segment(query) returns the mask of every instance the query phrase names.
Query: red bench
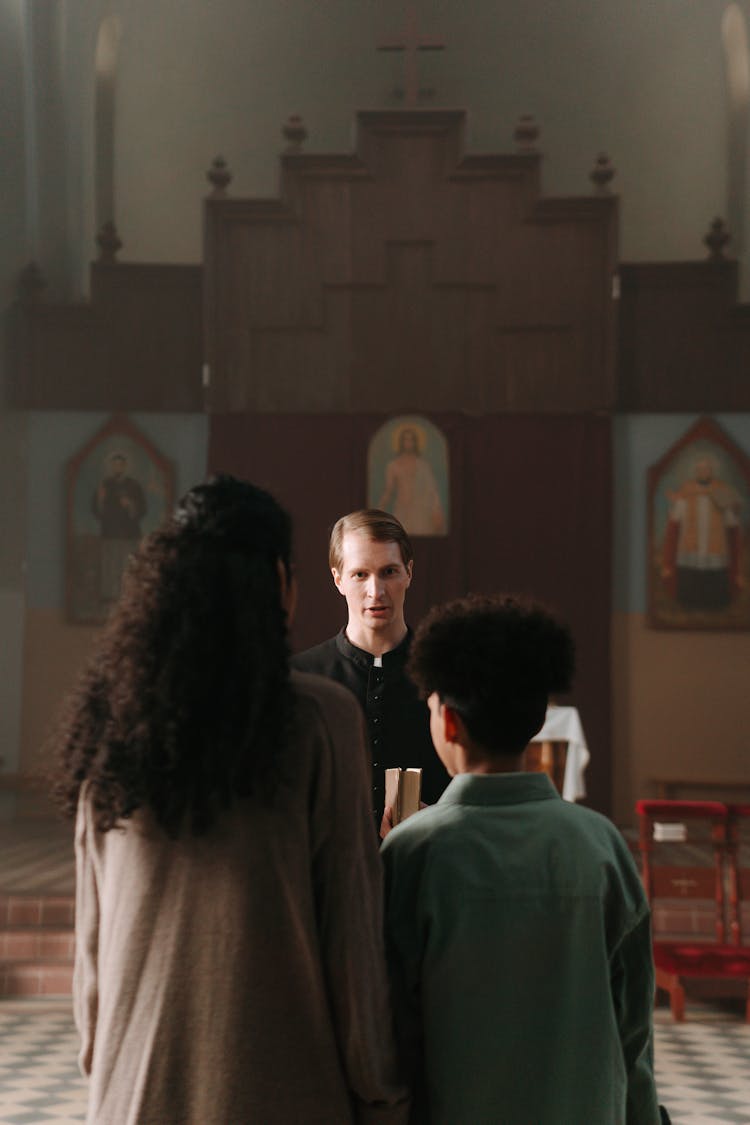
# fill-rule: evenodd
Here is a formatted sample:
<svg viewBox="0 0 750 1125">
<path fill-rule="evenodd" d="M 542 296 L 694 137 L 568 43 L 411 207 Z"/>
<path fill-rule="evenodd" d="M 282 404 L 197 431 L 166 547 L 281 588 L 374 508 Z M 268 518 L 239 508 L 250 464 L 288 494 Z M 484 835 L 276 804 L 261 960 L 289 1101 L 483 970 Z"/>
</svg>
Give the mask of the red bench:
<svg viewBox="0 0 750 1125">
<path fill-rule="evenodd" d="M 684 981 L 690 978 L 706 980 L 740 979 L 747 983 L 747 1018 L 750 1022 L 750 917 L 742 909 L 750 906 L 750 872 L 742 865 L 742 840 L 746 825 L 750 825 L 750 805 L 732 805 L 710 801 L 640 800 L 636 805 L 640 825 L 639 838 L 643 883 L 652 909 L 653 945 L 657 987 L 668 991 L 673 1019 L 683 1021 L 685 1009 Z M 684 839 L 671 838 L 668 826 L 661 831 L 662 839 L 655 839 L 655 825 L 684 825 Z"/>
</svg>

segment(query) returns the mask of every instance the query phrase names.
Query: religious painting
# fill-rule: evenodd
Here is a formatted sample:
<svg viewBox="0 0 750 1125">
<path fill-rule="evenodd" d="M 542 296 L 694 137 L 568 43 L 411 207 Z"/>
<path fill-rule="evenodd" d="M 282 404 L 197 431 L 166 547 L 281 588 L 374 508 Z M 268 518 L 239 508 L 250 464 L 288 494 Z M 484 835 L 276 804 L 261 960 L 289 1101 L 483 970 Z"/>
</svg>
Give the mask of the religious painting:
<svg viewBox="0 0 750 1125">
<path fill-rule="evenodd" d="M 750 459 L 711 418 L 701 418 L 648 472 L 648 501 L 649 523 L 648 550 L 649 613 L 651 626 L 667 629 L 711 629 L 734 630 L 750 629 Z"/>
<path fill-rule="evenodd" d="M 368 456 L 368 506 L 391 512 L 400 521 L 410 536 L 447 536 L 450 523 L 449 498 L 449 463 L 447 442 L 440 429 L 423 416 L 396 416 L 379 428 L 370 441 Z"/>
<path fill-rule="evenodd" d="M 66 600 L 68 617 L 71 622 L 94 624 L 103 622 L 119 596 L 124 568 L 142 537 L 157 528 L 172 508 L 174 497 L 174 471 L 172 465 L 125 416 L 114 416 L 66 464 L 67 551 Z"/>
</svg>

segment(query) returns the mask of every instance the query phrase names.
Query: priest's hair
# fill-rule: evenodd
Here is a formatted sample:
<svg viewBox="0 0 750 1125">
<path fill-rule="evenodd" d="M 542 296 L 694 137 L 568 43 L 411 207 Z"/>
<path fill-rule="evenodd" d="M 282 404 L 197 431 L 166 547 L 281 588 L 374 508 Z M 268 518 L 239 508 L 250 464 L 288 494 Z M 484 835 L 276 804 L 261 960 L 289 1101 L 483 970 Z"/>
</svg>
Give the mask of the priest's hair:
<svg viewBox="0 0 750 1125">
<path fill-rule="evenodd" d="M 243 481 L 221 474 L 187 492 L 163 527 L 146 537 L 125 570 L 122 593 L 92 657 L 67 702 L 54 740 L 59 764 L 55 793 L 66 814 L 74 815 L 82 785 L 87 782 L 97 827 L 105 832 L 144 806 L 170 835 L 177 836 L 184 829 L 199 835 L 234 798 L 253 794 L 270 801 L 282 779 L 282 752 L 294 713 L 280 563 L 288 578 L 291 572 L 291 523 L 287 514 L 269 494 Z"/>
<path fill-rule="evenodd" d="M 574 670 L 574 644 L 569 627 L 540 605 L 512 595 L 486 596 L 473 595 L 433 608 L 417 629 L 407 669 L 424 699 L 436 692 L 443 703 L 458 711 L 472 740 L 490 752 L 519 753 L 542 726 L 550 694 L 569 690 Z"/>
</svg>

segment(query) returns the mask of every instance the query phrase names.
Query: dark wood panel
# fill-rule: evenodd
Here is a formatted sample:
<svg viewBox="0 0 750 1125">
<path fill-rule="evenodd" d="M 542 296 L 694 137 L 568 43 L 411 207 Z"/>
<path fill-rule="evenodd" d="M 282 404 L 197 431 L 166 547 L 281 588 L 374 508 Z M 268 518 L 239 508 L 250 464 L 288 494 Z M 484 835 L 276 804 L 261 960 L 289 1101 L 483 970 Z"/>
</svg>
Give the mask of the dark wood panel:
<svg viewBox="0 0 750 1125">
<path fill-rule="evenodd" d="M 185 266 L 97 263 L 91 267 L 91 301 L 77 304 L 52 303 L 39 298 L 19 301 L 12 311 L 12 375 L 10 397 L 14 406 L 29 409 L 74 409 L 193 411 L 202 409 L 202 269 L 198 266 Z"/>
<path fill-rule="evenodd" d="M 611 807 L 612 772 L 610 726 L 611 515 L 611 420 L 605 417 L 507 414 L 474 418 L 464 415 L 430 412 L 429 417 L 447 437 L 451 470 L 451 531 L 445 538 L 415 538 L 415 577 L 407 598 L 407 620 L 414 626 L 434 603 L 468 592 L 519 591 L 553 605 L 572 624 L 578 648 L 578 668 L 572 701 L 579 707 L 592 757 L 586 778 L 590 804 L 606 813 Z M 295 648 L 303 649 L 333 634 L 346 620 L 345 604 L 334 588 L 327 566 L 327 537 L 333 523 L 341 514 L 366 505 L 368 442 L 384 421 L 382 414 L 227 414 L 211 417 L 208 469 L 231 471 L 269 489 L 293 514 L 300 598 L 295 625 Z"/>
<path fill-rule="evenodd" d="M 459 111 L 415 111 L 359 113 L 355 153 L 349 156 L 291 154 L 282 159 L 282 193 L 278 200 L 207 199 L 205 215 L 206 275 L 206 344 L 211 373 L 210 409 L 217 411 L 396 411 L 427 403 L 436 410 L 572 412 L 609 409 L 614 405 L 614 314 L 610 285 L 616 262 L 617 202 L 606 195 L 571 200 L 539 197 L 539 154 L 464 155 L 465 115 Z"/>
<path fill-rule="evenodd" d="M 750 409 L 750 307 L 738 305 L 738 269 L 736 261 L 708 259 L 704 262 L 629 264 L 620 266 L 621 294 L 619 325 L 619 408 L 632 411 L 737 411 Z"/>
</svg>

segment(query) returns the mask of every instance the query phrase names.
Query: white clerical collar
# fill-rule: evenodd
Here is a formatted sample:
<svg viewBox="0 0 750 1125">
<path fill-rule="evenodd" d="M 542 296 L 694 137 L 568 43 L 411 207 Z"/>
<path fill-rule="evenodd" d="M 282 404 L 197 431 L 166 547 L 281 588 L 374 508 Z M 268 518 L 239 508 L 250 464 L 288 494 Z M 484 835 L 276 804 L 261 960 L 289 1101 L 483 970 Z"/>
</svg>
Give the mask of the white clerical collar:
<svg viewBox="0 0 750 1125">
<path fill-rule="evenodd" d="M 378 655 L 373 657 L 373 666 L 379 668 L 383 667 L 383 661 L 382 656 Z"/>
</svg>

